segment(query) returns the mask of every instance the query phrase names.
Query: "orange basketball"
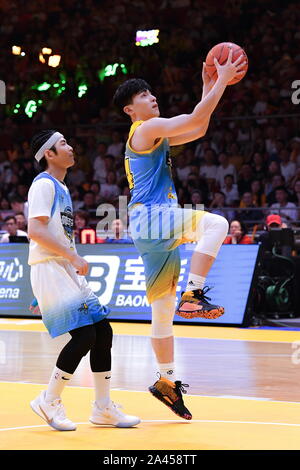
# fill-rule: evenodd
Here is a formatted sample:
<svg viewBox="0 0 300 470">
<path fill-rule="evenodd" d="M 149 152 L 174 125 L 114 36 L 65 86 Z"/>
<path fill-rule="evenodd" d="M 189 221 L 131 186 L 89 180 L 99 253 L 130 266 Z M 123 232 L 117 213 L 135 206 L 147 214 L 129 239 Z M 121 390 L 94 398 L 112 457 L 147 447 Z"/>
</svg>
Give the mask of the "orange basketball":
<svg viewBox="0 0 300 470">
<path fill-rule="evenodd" d="M 227 84 L 232 85 L 238 83 L 245 75 L 248 69 L 248 59 L 246 54 L 244 50 L 239 46 L 233 43 L 229 42 L 223 42 L 213 47 L 209 52 L 206 58 L 206 69 L 208 74 L 210 78 L 217 79 L 217 72 L 216 68 L 214 64 L 214 56 L 222 66 L 227 60 L 230 49 L 233 49 L 232 61 L 237 60 L 240 55 L 244 55 L 244 60 L 242 60 L 247 62 L 241 69 L 244 73 L 238 77 L 232 80 Z"/>
</svg>

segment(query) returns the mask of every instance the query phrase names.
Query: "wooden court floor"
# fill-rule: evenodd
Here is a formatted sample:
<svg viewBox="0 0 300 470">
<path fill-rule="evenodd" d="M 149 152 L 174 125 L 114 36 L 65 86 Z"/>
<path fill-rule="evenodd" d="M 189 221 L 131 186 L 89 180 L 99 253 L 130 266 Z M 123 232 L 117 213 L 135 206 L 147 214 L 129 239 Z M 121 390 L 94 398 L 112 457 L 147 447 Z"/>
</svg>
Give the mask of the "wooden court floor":
<svg viewBox="0 0 300 470">
<path fill-rule="evenodd" d="M 142 422 L 134 429 L 120 429 L 94 426 L 88 422 L 93 398 L 92 377 L 87 356 L 83 359 L 70 384 L 62 394 L 68 417 L 79 424 L 75 432 L 63 433 L 52 430 L 30 410 L 29 403 L 46 385 L 59 351 L 68 340 L 68 335 L 51 340 L 40 321 L 32 320 L 12 320 L 0 319 L 0 390 L 2 399 L 0 403 L 0 449 L 112 449 L 177 450 L 232 449 L 300 449 L 300 402 L 299 398 L 300 364 L 300 331 L 226 328 L 194 326 L 175 326 L 176 339 L 175 348 L 178 379 L 190 385 L 184 401 L 193 414 L 193 420 L 188 422 L 176 417 L 170 410 L 150 395 L 147 389 L 156 379 L 156 363 L 151 349 L 149 336 L 150 325 L 112 323 L 115 335 L 113 346 L 112 400 L 123 405 L 126 412 L 141 416 Z"/>
</svg>

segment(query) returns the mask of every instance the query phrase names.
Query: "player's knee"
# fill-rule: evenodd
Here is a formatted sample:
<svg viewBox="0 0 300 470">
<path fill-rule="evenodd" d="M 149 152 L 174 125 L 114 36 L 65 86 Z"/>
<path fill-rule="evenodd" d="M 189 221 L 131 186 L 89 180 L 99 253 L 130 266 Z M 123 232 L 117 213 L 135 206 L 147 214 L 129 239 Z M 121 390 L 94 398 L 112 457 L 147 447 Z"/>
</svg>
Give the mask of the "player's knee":
<svg viewBox="0 0 300 470">
<path fill-rule="evenodd" d="M 215 234 L 216 232 L 220 234 L 220 237 L 224 236 L 225 239 L 229 229 L 229 224 L 226 218 L 217 214 L 206 213 L 204 217 L 203 216 L 204 227 L 204 231 L 213 231 Z"/>
<path fill-rule="evenodd" d="M 163 297 L 154 301 L 151 305 L 152 309 L 151 338 L 161 339 L 173 336 L 173 319 L 175 311 L 175 305 L 176 297 L 173 295 L 167 295 Z"/>
<path fill-rule="evenodd" d="M 98 348 L 100 348 L 104 350 L 109 349 L 111 349 L 112 346 L 113 332 L 112 328 L 108 320 L 106 318 L 93 325 L 95 326 L 96 336 L 96 342 L 98 346 Z"/>
<path fill-rule="evenodd" d="M 72 335 L 72 343 L 75 349 L 79 351 L 80 351 L 81 355 L 85 356 L 95 344 L 96 342 L 96 331 L 93 324 L 76 329 L 69 333 Z"/>
<path fill-rule="evenodd" d="M 218 221 L 216 222 L 218 227 L 219 227 L 221 238 L 225 239 L 226 235 L 227 236 L 229 229 L 229 224 L 226 218 L 225 217 L 214 214 L 215 215 L 218 217 Z"/>
</svg>

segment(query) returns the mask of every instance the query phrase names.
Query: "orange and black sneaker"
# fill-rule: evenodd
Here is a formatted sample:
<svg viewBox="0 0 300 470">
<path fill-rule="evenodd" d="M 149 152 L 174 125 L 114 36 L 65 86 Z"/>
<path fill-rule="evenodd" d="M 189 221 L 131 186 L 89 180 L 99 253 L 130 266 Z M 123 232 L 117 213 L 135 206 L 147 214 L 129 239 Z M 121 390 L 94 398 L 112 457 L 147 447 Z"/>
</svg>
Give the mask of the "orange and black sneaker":
<svg viewBox="0 0 300 470">
<path fill-rule="evenodd" d="M 211 289 L 208 287 L 204 287 L 204 289 L 199 289 L 191 291 L 183 292 L 177 309 L 176 314 L 184 318 L 189 319 L 200 317 L 208 319 L 215 319 L 219 317 L 224 314 L 224 307 L 216 305 L 211 304 L 207 301 L 211 299 L 205 295 Z"/>
<path fill-rule="evenodd" d="M 183 388 L 189 386 L 188 384 L 184 384 L 180 381 L 173 382 L 163 377 L 161 377 L 153 386 L 149 387 L 149 391 L 158 399 L 170 408 L 174 413 L 183 418 L 187 420 L 191 420 L 192 416 L 188 409 L 185 407 L 182 396 L 182 393 L 186 393 L 186 390 Z"/>
</svg>

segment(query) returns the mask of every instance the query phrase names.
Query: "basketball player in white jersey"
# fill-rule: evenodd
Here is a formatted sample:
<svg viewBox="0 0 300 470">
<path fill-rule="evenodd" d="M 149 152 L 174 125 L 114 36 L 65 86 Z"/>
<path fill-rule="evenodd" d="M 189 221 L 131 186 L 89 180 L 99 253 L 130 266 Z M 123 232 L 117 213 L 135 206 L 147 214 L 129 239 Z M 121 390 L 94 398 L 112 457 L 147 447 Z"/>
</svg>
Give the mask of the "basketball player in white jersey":
<svg viewBox="0 0 300 470">
<path fill-rule="evenodd" d="M 98 298 L 89 287 L 85 277 L 88 271 L 88 263 L 77 254 L 74 242 L 72 201 L 64 180 L 68 168 L 74 165 L 74 156 L 72 147 L 68 145 L 63 135 L 53 130 L 41 132 L 34 137 L 31 144 L 32 152 L 44 171 L 37 176 L 31 185 L 28 196 L 29 210 L 28 221 L 28 233 L 30 238 L 29 255 L 29 263 L 31 267 L 31 283 L 33 292 L 37 300 L 44 324 L 53 338 L 69 332 L 72 338 L 60 352 L 51 376 L 47 389 L 31 402 L 31 408 L 53 428 L 62 431 L 76 430 L 76 425 L 66 415 L 61 400 L 61 394 L 65 386 L 71 378 L 82 358 L 90 351 L 90 363 L 95 385 L 95 398 L 90 419 L 91 423 L 111 425 L 118 427 L 130 427 L 140 423 L 140 418 L 122 413 L 119 406 L 112 402 L 110 396 L 112 329 L 106 317 L 109 313 L 109 309 L 101 305 Z"/>
</svg>

